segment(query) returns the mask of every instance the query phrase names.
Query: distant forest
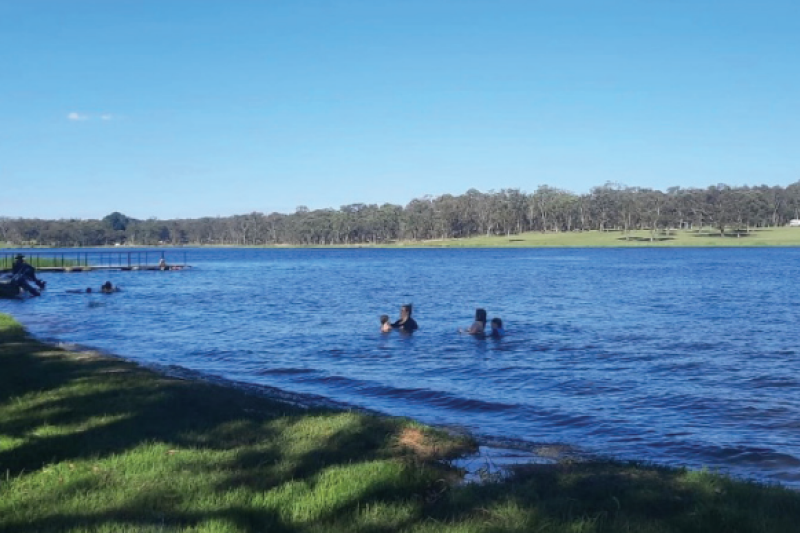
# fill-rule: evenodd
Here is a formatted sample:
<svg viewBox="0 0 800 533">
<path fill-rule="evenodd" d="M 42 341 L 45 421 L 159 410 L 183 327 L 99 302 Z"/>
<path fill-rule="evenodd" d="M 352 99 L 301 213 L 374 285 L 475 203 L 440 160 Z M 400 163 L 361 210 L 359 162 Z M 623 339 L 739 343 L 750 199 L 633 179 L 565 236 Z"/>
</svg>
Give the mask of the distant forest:
<svg viewBox="0 0 800 533">
<path fill-rule="evenodd" d="M 530 194 L 517 189 L 483 192 L 472 189 L 459 196 L 447 195 L 414 199 L 406 206 L 387 204 L 353 204 L 334 209 L 310 210 L 302 205 L 292 214 L 255 212 L 227 217 L 161 220 L 157 219 L 137 220 L 115 211 L 101 220 L 52 220 L 0 217 L 0 239 L 13 245 L 86 246 L 123 244 L 130 245 L 274 245 L 341 245 L 458 238 L 480 235 L 509 235 L 523 232 L 618 231 L 627 234 L 635 230 L 648 230 L 653 235 L 666 230 L 711 228 L 720 233 L 786 225 L 792 219 L 800 219 L 800 181 L 784 188 L 779 186 L 732 187 L 722 184 L 703 189 L 672 187 L 665 192 L 610 183 L 596 187 L 586 194 L 576 194 L 549 186 L 541 186 Z"/>
</svg>

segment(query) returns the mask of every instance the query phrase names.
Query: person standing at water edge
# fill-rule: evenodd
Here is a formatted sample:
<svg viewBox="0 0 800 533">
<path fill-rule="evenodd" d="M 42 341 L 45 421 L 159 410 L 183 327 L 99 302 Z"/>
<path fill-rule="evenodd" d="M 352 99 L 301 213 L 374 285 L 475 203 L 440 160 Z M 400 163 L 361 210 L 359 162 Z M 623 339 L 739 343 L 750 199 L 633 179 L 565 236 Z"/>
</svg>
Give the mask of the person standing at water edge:
<svg viewBox="0 0 800 533">
<path fill-rule="evenodd" d="M 413 308 L 412 304 L 406 304 L 400 307 L 400 319 L 392 324 L 392 328 L 395 328 L 405 332 L 411 332 L 417 330 L 418 326 L 416 322 L 412 317 Z"/>
</svg>

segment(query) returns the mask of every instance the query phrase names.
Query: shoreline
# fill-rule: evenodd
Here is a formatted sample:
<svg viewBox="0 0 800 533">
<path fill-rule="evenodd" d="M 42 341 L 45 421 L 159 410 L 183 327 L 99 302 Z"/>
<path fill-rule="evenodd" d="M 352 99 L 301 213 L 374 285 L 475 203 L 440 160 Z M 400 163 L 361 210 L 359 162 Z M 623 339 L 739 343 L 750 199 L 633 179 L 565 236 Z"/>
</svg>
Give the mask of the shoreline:
<svg viewBox="0 0 800 533">
<path fill-rule="evenodd" d="M 7 472 L 0 484 L 0 529 L 10 533 L 29 531 L 202 531 L 215 532 L 266 531 L 386 532 L 593 531 L 614 533 L 626 531 L 793 532 L 800 517 L 800 492 L 707 472 L 628 462 L 568 460 L 506 469 L 483 456 L 476 441 L 405 419 L 354 411 L 311 406 L 303 408 L 217 384 L 164 375 L 151 368 L 98 352 L 70 351 L 32 339 L 13 318 L 0 314 L 0 468 Z"/>
<path fill-rule="evenodd" d="M 22 247 L 5 246 L 0 248 L 0 253 L 4 250 L 92 249 L 117 250 L 122 252 L 127 249 L 183 249 L 187 248 L 232 249 L 405 249 L 450 248 L 480 249 L 487 248 L 566 248 L 570 249 L 583 248 L 669 248 L 800 248 L 800 228 L 783 226 L 768 228 L 754 228 L 746 232 L 739 232 L 722 237 L 715 231 L 675 230 L 658 234 L 652 241 L 650 232 L 646 230 L 634 230 L 627 234 L 620 230 L 602 231 L 598 230 L 551 232 L 527 232 L 505 235 L 478 235 L 467 237 L 418 240 L 400 240 L 377 243 L 331 244 L 199 244 L 105 245 L 85 247 L 69 247 L 65 248 L 35 245 Z"/>
<path fill-rule="evenodd" d="M 466 439 L 474 443 L 476 450 L 474 454 L 458 458 L 455 462 L 462 468 L 479 459 L 486 464 L 480 468 L 490 470 L 491 475 L 502 478 L 519 468 L 523 468 L 529 465 L 556 464 L 563 461 L 582 463 L 629 463 L 669 469 L 699 469 L 681 464 L 663 463 L 611 456 L 579 449 L 569 443 L 551 442 L 537 442 L 478 433 L 452 424 L 443 424 L 420 421 L 408 416 L 390 414 L 367 407 L 336 400 L 319 394 L 295 392 L 268 385 L 235 380 L 176 365 L 165 365 L 158 363 L 142 363 L 94 346 L 63 342 L 52 338 L 39 338 L 30 334 L 22 324 L 25 336 L 32 341 L 64 352 L 80 359 L 95 358 L 121 362 L 166 378 L 192 383 L 210 385 L 272 402 L 276 402 L 306 411 L 327 410 L 358 413 L 363 415 L 398 420 L 405 420 L 434 429 L 455 438 Z M 800 487 L 791 487 L 750 477 L 739 476 L 714 467 L 715 474 L 740 482 L 779 486 L 800 493 Z M 465 478 L 475 480 L 475 472 L 466 467 Z M 488 466 L 496 460 L 498 468 Z M 703 465 L 700 470 L 709 470 Z"/>
<path fill-rule="evenodd" d="M 561 460 L 587 461 L 598 460 L 619 460 L 611 457 L 606 458 L 577 450 L 573 446 L 562 443 L 535 442 L 475 433 L 454 425 L 423 422 L 410 417 L 390 414 L 363 406 L 340 401 L 325 396 L 309 393 L 298 393 L 269 385 L 257 384 L 234 380 L 176 365 L 164 365 L 157 363 L 141 363 L 95 347 L 63 342 L 53 339 L 41 339 L 31 336 L 34 341 L 65 351 L 78 357 L 97 357 L 124 362 L 168 378 L 223 387 L 260 398 L 285 404 L 304 410 L 326 409 L 345 412 L 355 412 L 369 416 L 382 417 L 399 420 L 407 420 L 439 430 L 457 438 L 465 438 L 474 441 L 479 450 L 475 455 L 460 458 L 459 462 L 467 465 L 477 459 L 498 463 L 498 468 L 492 468 L 493 474 L 504 475 L 501 470 L 531 464 L 554 464 Z M 516 458 L 518 462 L 510 462 L 510 457 Z M 475 473 L 467 470 L 467 477 Z"/>
</svg>

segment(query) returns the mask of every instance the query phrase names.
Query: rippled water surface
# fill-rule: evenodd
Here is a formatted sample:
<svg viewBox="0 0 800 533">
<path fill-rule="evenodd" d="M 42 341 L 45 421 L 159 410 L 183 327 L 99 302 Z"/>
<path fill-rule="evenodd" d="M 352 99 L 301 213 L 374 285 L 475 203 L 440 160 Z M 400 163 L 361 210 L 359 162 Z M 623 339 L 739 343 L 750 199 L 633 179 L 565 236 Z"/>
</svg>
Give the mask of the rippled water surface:
<svg viewBox="0 0 800 533">
<path fill-rule="evenodd" d="M 719 468 L 734 474 L 800 487 L 800 350 L 797 325 L 800 308 L 800 249 L 366 250 L 188 250 L 188 259 L 195 269 L 179 272 L 128 272 L 45 275 L 50 285 L 44 297 L 20 302 L 0 301 L 0 311 L 13 313 L 39 336 L 100 348 L 140 362 L 180 366 L 231 379 L 307 393 L 435 423 L 463 426 L 480 435 L 571 445 L 588 452 L 674 464 Z M 481 339 L 456 334 L 457 327 L 469 325 L 478 305 L 504 320 L 508 334 L 503 340 Z M 394 318 L 403 302 L 413 302 L 420 330 L 412 336 L 378 333 L 378 316 L 386 312 Z M 111 296 L 65 294 L 65 290 L 100 284 L 108 278 L 125 291 Z"/>
</svg>

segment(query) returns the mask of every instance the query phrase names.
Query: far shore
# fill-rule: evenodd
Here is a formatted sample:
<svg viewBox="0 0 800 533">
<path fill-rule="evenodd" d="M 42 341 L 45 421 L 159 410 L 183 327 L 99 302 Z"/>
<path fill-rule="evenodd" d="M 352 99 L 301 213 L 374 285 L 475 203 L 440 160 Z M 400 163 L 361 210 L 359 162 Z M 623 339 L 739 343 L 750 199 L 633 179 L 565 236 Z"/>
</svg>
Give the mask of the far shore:
<svg viewBox="0 0 800 533">
<path fill-rule="evenodd" d="M 562 460 L 553 464 L 529 464 L 503 471 L 478 467 L 465 485 L 458 459 L 475 455 L 476 441 L 407 420 L 321 405 L 300 406 L 296 398 L 258 395 L 201 380 L 170 377 L 117 358 L 66 350 L 28 337 L 23 327 L 6 314 L 0 316 L 0 466 L 6 473 L 0 485 L 0 530 L 5 532 L 82 530 L 101 531 L 283 531 L 378 532 L 600 531 L 793 532 L 800 519 L 800 492 L 700 471 L 627 462 Z"/>
<path fill-rule="evenodd" d="M 478 236 L 463 238 L 448 238 L 425 240 L 409 240 L 385 242 L 370 242 L 332 245 L 320 243 L 302 245 L 296 244 L 180 244 L 87 246 L 93 248 L 123 251 L 127 249 L 217 248 L 290 249 L 323 248 L 340 249 L 363 248 L 581 248 L 677 248 L 681 247 L 702 248 L 737 247 L 800 247 L 800 227 L 778 227 L 774 228 L 758 228 L 747 230 L 728 230 L 723 234 L 711 227 L 700 230 L 667 230 L 654 233 L 646 230 L 626 232 L 619 230 L 600 231 L 538 232 L 528 232 L 517 234 Z M 12 246 L 6 243 L 5 248 L 10 249 L 49 250 L 48 246 Z M 4 245 L 0 244 L 0 251 Z"/>
</svg>

